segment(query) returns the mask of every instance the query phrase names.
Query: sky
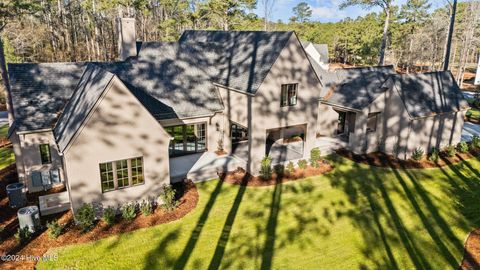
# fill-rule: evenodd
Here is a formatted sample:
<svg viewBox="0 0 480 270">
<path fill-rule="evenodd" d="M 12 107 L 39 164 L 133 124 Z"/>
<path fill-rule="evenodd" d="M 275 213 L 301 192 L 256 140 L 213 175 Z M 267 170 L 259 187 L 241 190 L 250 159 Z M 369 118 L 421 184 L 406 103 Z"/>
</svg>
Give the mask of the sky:
<svg viewBox="0 0 480 270">
<path fill-rule="evenodd" d="M 301 2 L 306 2 L 312 10 L 312 21 L 329 22 L 336 22 L 349 17 L 354 18 L 365 15 L 370 12 L 375 11 L 377 12 L 381 10 L 377 8 L 370 10 L 365 10 L 360 7 L 350 7 L 343 10 L 338 9 L 342 0 L 275 0 L 275 4 L 273 8 L 270 20 L 275 21 L 281 20 L 288 23 L 289 18 L 293 16 L 292 8 Z M 264 14 L 263 0 L 258 0 L 257 8 L 254 11 L 258 16 L 263 18 Z M 437 8 L 446 3 L 446 0 L 430 0 L 433 9 Z M 394 0 L 394 5 L 401 5 L 403 4 L 408 0 Z"/>
</svg>

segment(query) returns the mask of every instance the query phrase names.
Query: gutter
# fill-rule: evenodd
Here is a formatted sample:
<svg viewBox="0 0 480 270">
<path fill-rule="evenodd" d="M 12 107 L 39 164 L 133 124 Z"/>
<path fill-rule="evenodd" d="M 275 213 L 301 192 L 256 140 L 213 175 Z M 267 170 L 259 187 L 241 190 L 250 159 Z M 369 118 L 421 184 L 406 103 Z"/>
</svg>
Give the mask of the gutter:
<svg viewBox="0 0 480 270">
<path fill-rule="evenodd" d="M 248 95 L 253 97 L 254 95 L 255 97 L 255 94 L 247 92 L 237 89 L 229 87 L 216 83 L 211 83 L 215 86 L 223 88 L 229 90 L 243 94 Z"/>
<path fill-rule="evenodd" d="M 325 100 L 319 99 L 320 103 L 334 107 L 337 107 L 343 109 L 352 111 L 360 113 L 363 111 L 361 110 L 352 108 L 336 104 L 324 101 Z"/>
</svg>

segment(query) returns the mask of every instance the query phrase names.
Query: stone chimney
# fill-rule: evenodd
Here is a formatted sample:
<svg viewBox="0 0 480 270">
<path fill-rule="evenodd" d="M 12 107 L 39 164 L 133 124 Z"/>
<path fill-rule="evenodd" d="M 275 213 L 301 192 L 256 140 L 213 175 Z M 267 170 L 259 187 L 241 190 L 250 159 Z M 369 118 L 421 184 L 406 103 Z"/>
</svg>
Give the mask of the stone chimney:
<svg viewBox="0 0 480 270">
<path fill-rule="evenodd" d="M 118 40 L 119 60 L 122 61 L 126 60 L 129 57 L 136 56 L 137 54 L 136 38 L 135 23 L 135 18 L 118 18 Z"/>
</svg>

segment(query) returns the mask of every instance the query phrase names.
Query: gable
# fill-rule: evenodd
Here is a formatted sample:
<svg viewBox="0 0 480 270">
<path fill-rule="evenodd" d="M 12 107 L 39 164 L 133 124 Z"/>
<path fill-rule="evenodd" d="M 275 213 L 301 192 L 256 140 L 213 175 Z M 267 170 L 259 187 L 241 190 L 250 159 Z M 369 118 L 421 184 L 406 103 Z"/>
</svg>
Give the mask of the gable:
<svg viewBox="0 0 480 270">
<path fill-rule="evenodd" d="M 124 84 L 117 77 L 113 77 L 112 81 L 109 86 L 105 89 L 94 106 L 77 131 L 73 136 L 69 144 L 64 148 L 63 153 L 68 152 L 71 147 L 76 147 L 80 145 L 89 144 L 95 145 L 96 144 L 109 145 L 116 141 L 120 140 L 124 143 L 135 138 L 124 134 L 143 134 L 142 138 L 148 134 L 155 134 L 167 143 L 167 146 L 171 136 L 165 131 L 161 125 L 138 100 Z"/>
<path fill-rule="evenodd" d="M 107 88 L 114 77 L 114 75 L 94 65 L 89 64 L 84 73 L 73 95 L 68 102 L 53 131 L 56 140 L 61 152 L 67 147 L 73 137 L 76 133 Z"/>
<path fill-rule="evenodd" d="M 193 59 L 197 59 L 196 63 L 205 63 L 205 60 L 213 60 L 214 69 L 210 75 L 212 82 L 216 83 L 225 87 L 248 93 L 255 94 L 282 50 L 292 36 L 293 32 L 267 31 L 196 31 L 190 30 L 183 33 L 179 40 L 180 46 L 193 46 L 198 53 L 192 55 Z M 203 55 L 203 59 L 198 59 L 198 57 Z"/>
</svg>

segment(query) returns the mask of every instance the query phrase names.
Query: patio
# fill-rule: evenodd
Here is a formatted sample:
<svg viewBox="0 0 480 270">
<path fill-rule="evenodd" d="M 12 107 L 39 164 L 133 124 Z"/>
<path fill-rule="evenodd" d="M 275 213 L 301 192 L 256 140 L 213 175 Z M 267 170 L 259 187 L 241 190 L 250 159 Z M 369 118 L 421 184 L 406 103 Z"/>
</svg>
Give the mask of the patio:
<svg viewBox="0 0 480 270">
<path fill-rule="evenodd" d="M 181 181 L 185 178 L 190 179 L 195 182 L 202 182 L 217 177 L 217 171 L 235 170 L 238 167 L 245 167 L 245 162 L 233 156 L 218 156 L 214 153 L 208 152 L 203 153 L 195 154 L 172 158 L 170 160 L 170 174 L 171 182 L 173 183 Z"/>
</svg>

